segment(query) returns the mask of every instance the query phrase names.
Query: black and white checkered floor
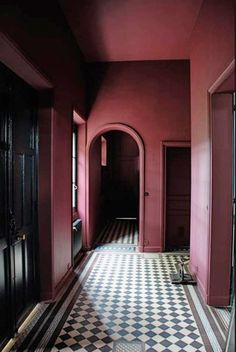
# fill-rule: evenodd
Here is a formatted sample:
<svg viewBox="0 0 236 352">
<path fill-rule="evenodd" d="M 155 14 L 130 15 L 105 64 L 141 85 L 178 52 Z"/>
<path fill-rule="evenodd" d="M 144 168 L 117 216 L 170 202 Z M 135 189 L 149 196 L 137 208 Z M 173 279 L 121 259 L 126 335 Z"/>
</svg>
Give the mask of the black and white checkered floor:
<svg viewBox="0 0 236 352">
<path fill-rule="evenodd" d="M 114 343 L 122 339 L 129 341 L 140 341 L 144 343 L 146 352 L 163 351 L 180 351 L 184 352 L 207 351 L 223 351 L 229 318 L 229 312 L 224 309 L 224 318 L 226 322 L 225 327 L 212 309 L 203 305 L 196 288 L 191 286 L 171 285 L 169 274 L 176 271 L 176 265 L 179 259 L 178 255 L 168 254 L 157 254 L 153 255 L 132 253 L 103 253 L 93 252 L 81 265 L 77 272 L 77 277 L 70 289 L 63 293 L 56 304 L 51 305 L 43 320 L 44 311 L 31 325 L 31 330 L 26 331 L 16 343 L 12 351 L 55 351 L 106 352 L 112 351 Z"/>
<path fill-rule="evenodd" d="M 103 243 L 116 244 L 129 244 L 138 245 L 138 226 L 137 219 L 134 219 L 116 218 L 105 225 L 100 234 L 98 237 L 97 244 Z"/>
<path fill-rule="evenodd" d="M 146 260 L 139 256 L 123 256 L 118 254 L 111 257 L 107 255 L 99 256 L 95 267 L 92 271 L 75 305 L 56 342 L 54 350 L 62 350 L 70 346 L 71 350 L 92 351 L 100 351 L 107 352 L 112 350 L 112 342 L 123 337 L 129 341 L 139 339 L 146 343 L 146 352 L 157 351 L 179 351 L 189 347 L 188 351 L 203 351 L 203 343 L 197 331 L 197 327 L 192 314 L 183 290 L 180 286 L 171 287 L 169 280 L 169 268 L 175 264 L 170 257 L 164 256 L 158 261 Z"/>
</svg>

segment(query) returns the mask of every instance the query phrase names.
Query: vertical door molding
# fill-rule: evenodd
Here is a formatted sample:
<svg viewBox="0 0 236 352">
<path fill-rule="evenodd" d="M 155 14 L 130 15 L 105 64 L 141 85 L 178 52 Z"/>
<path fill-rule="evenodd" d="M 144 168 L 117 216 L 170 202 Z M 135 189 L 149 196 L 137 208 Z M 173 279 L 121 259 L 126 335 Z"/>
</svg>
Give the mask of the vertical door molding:
<svg viewBox="0 0 236 352">
<path fill-rule="evenodd" d="M 222 73 L 208 90 L 209 118 L 210 140 L 210 183 L 209 206 L 209 223 L 208 256 L 207 285 L 204 299 L 209 305 L 220 305 L 224 306 L 229 304 L 230 292 L 231 251 L 232 229 L 232 124 L 233 112 L 232 93 L 235 87 L 221 89 L 226 81 L 234 73 L 235 65 L 235 61 L 232 61 L 228 67 Z"/>
</svg>

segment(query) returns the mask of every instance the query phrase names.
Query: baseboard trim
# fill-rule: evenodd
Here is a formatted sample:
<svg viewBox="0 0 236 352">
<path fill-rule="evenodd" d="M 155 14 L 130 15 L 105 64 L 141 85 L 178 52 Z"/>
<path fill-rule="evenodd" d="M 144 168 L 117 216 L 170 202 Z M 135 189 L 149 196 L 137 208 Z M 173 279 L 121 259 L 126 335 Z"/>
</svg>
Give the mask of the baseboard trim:
<svg viewBox="0 0 236 352">
<path fill-rule="evenodd" d="M 197 286 L 200 294 L 205 304 L 206 303 L 207 305 L 208 296 L 204 286 L 198 275 L 196 266 L 195 266 L 190 262 L 189 266 L 189 270 L 191 274 L 192 275 L 193 275 L 197 282 Z"/>
<path fill-rule="evenodd" d="M 73 268 L 76 268 L 79 264 L 80 262 L 83 258 L 85 254 L 86 253 L 82 250 L 80 250 L 76 256 L 75 256 L 73 264 Z"/>
<path fill-rule="evenodd" d="M 43 291 L 41 292 L 40 293 L 40 298 L 39 296 L 40 300 L 39 298 L 40 303 L 42 301 L 47 303 L 48 301 L 49 303 L 52 302 L 54 296 L 54 292 L 52 291 Z"/>
<path fill-rule="evenodd" d="M 82 251 L 86 252 L 90 252 L 93 248 L 93 245 L 86 245 L 88 246 L 83 246 L 82 249 Z"/>
<path fill-rule="evenodd" d="M 74 278 L 75 277 L 75 273 L 73 267 L 70 267 L 70 268 L 59 282 L 55 287 L 54 292 L 53 299 L 54 299 L 61 293 L 59 292 L 63 289 L 64 291 L 66 287 L 67 288 Z"/>
<path fill-rule="evenodd" d="M 207 304 L 213 306 L 224 307 L 229 306 L 230 302 L 230 297 L 228 296 L 208 296 L 207 300 Z"/>
<path fill-rule="evenodd" d="M 211 295 L 206 292 L 205 287 L 202 282 L 198 276 L 196 271 L 196 267 L 190 263 L 189 268 L 191 274 L 196 278 L 198 290 L 205 304 L 213 306 L 223 306 L 221 307 L 227 306 L 229 305 L 230 297 L 229 295 L 225 296 L 215 296 Z"/>
<path fill-rule="evenodd" d="M 138 252 L 143 253 L 144 251 L 144 246 L 138 246 Z"/>
<path fill-rule="evenodd" d="M 144 246 L 143 251 L 144 252 L 150 252 L 148 253 L 152 252 L 154 253 L 157 252 L 161 252 L 161 247 L 159 246 Z"/>
</svg>

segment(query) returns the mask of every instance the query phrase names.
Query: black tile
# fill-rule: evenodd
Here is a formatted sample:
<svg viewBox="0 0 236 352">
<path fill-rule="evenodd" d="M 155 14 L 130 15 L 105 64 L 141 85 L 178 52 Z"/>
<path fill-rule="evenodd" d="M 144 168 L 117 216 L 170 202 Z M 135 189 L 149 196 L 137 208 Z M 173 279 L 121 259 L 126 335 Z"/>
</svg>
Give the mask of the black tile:
<svg viewBox="0 0 236 352">
<path fill-rule="evenodd" d="M 175 344 L 180 347 L 183 348 L 187 346 L 188 345 L 184 342 L 180 340 L 175 343 Z"/>
</svg>

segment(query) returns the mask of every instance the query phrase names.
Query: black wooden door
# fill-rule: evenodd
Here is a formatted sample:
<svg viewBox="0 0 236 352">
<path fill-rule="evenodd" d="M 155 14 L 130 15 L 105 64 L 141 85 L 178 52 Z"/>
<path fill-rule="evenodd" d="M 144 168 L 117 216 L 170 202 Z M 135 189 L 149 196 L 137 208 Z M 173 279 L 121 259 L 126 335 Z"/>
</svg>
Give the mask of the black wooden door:
<svg viewBox="0 0 236 352">
<path fill-rule="evenodd" d="M 10 299 L 10 266 L 9 260 L 10 256 L 7 232 L 7 194 L 7 163 L 9 151 L 8 141 L 7 143 L 8 135 L 8 103 L 9 105 L 8 96 L 8 90 L 6 77 L 0 69 L 0 342 L 3 342 L 9 333 L 11 322 Z"/>
<path fill-rule="evenodd" d="M 1 141 L 1 168 L 3 175 L 1 179 L 1 200 L 3 207 L 1 230 L 2 246 L 5 253 L 2 257 L 4 261 L 3 272 L 1 273 L 5 279 L 5 298 L 1 299 L 1 310 L 7 310 L 9 317 L 4 319 L 9 321 L 2 322 L 4 326 L 8 326 L 7 333 L 12 333 L 17 329 L 36 300 L 36 266 L 37 204 L 36 152 L 37 152 L 35 101 L 34 90 L 10 72 L 5 68 L 1 66 L 1 78 L 4 83 L 2 101 L 3 108 L 1 114 L 1 127 L 2 132 Z M 5 309 L 3 306 L 5 301 Z"/>
</svg>

